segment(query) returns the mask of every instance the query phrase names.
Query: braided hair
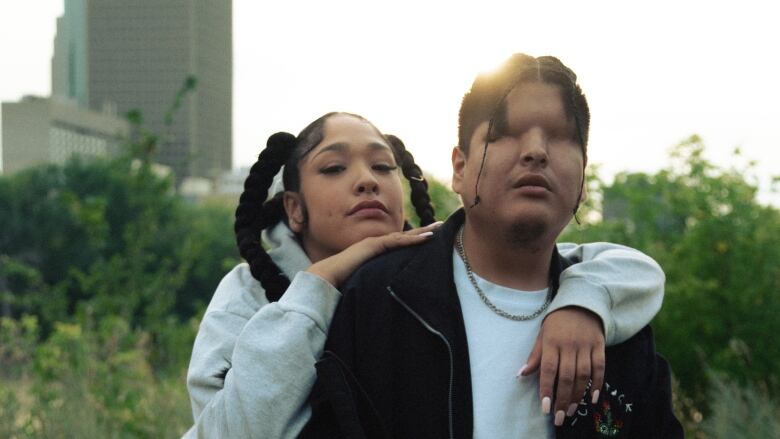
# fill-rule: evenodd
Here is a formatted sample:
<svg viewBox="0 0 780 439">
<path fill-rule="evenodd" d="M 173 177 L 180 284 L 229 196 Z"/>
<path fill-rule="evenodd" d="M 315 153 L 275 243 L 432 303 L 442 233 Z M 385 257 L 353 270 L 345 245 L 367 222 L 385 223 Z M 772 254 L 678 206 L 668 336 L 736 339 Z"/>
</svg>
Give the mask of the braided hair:
<svg viewBox="0 0 780 439">
<path fill-rule="evenodd" d="M 244 183 L 244 191 L 240 197 L 235 217 L 234 229 L 240 254 L 248 262 L 252 276 L 261 283 L 266 292 L 266 296 L 269 301 L 278 301 L 290 284 L 290 280 L 272 260 L 262 245 L 261 238 L 262 231 L 275 225 L 280 221 L 288 222 L 283 205 L 281 191 L 267 201 L 268 193 L 275 177 L 284 165 L 282 180 L 286 190 L 296 192 L 300 190 L 299 161 L 323 141 L 326 120 L 335 115 L 346 115 L 370 123 L 361 116 L 349 113 L 331 112 L 320 117 L 301 131 L 297 137 L 285 132 L 276 133 L 269 137 L 266 147 L 260 154 Z M 435 221 L 433 208 L 427 191 L 428 185 L 419 167 L 400 139 L 392 135 L 381 135 L 386 139 L 403 174 L 409 180 L 412 203 L 422 226 L 427 225 Z M 409 227 L 407 222 L 404 229 Z"/>
<path fill-rule="evenodd" d="M 296 143 L 296 139 L 292 134 L 280 132 L 269 137 L 266 147 L 260 154 L 244 183 L 244 190 L 240 197 L 235 216 L 234 230 L 240 254 L 248 263 L 253 277 L 262 283 L 271 301 L 271 291 L 275 301 L 289 285 L 289 280 L 273 262 L 261 244 L 261 234 L 263 230 L 277 223 L 285 215 L 281 195 L 274 196 L 271 200 L 264 202 L 267 198 L 269 189 L 275 176 L 287 161 Z"/>
<path fill-rule="evenodd" d="M 533 57 L 522 53 L 518 53 L 511 56 L 496 70 L 477 76 L 470 89 L 463 97 L 459 113 L 459 122 L 458 131 L 459 147 L 465 154 L 469 153 L 470 142 L 474 132 L 481 123 L 488 120 L 488 131 L 479 172 L 476 180 L 474 207 L 480 202 L 478 187 L 485 161 L 488 143 L 506 133 L 508 128 L 506 99 L 510 92 L 523 83 L 540 82 L 556 85 L 561 89 L 564 108 L 567 116 L 573 120 L 575 125 L 574 140 L 580 145 L 583 155 L 583 184 L 584 182 L 584 167 L 587 162 L 587 145 L 589 133 L 590 115 L 588 103 L 578 83 L 576 74 L 556 57 L 550 56 Z M 576 217 L 581 194 L 573 210 Z"/>
<path fill-rule="evenodd" d="M 399 138 L 391 134 L 385 136 L 392 148 L 397 161 L 400 165 L 402 173 L 409 183 L 410 187 L 410 197 L 416 213 L 420 221 L 420 226 L 425 226 L 435 222 L 434 211 L 428 192 L 428 183 L 424 177 L 422 171 L 415 162 L 413 157 Z M 407 222 L 405 229 L 409 227 Z"/>
</svg>

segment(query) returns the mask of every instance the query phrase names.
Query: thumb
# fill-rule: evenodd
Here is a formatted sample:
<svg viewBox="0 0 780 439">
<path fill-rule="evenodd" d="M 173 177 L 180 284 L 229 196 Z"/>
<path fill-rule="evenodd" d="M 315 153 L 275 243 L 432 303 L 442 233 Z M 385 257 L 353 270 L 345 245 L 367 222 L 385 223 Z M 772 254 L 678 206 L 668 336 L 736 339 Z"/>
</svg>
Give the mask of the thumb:
<svg viewBox="0 0 780 439">
<path fill-rule="evenodd" d="M 542 335 L 541 330 L 537 337 L 534 345 L 532 350 L 527 359 L 526 363 L 520 371 L 518 375 L 521 376 L 527 376 L 532 374 L 538 371 L 541 362 L 542 352 Z"/>
</svg>

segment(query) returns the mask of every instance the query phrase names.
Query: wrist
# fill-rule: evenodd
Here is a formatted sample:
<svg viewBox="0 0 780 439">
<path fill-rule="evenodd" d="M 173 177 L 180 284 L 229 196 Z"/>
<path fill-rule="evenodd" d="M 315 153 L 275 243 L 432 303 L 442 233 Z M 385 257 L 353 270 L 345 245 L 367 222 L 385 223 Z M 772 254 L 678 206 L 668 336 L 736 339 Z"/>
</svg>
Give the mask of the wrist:
<svg viewBox="0 0 780 439">
<path fill-rule="evenodd" d="M 328 270 L 326 266 L 328 263 L 321 261 L 311 265 L 305 271 L 309 273 L 314 274 L 335 287 L 339 287 L 338 286 L 341 280 L 331 271 L 333 270 Z"/>
</svg>

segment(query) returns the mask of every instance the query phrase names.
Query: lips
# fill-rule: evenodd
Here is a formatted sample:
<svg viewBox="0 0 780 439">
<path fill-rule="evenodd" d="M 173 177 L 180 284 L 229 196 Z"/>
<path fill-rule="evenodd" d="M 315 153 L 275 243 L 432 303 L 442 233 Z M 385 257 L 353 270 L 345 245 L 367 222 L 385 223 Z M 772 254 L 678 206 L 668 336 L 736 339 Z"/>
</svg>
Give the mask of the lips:
<svg viewBox="0 0 780 439">
<path fill-rule="evenodd" d="M 389 213 L 388 210 L 384 204 L 375 200 L 370 201 L 365 201 L 361 202 L 354 206 L 347 212 L 347 216 L 353 215 L 361 211 L 369 209 L 379 209 L 385 213 Z"/>
<path fill-rule="evenodd" d="M 547 191 L 551 191 L 551 187 L 548 180 L 543 176 L 539 174 L 527 174 L 516 180 L 512 186 L 514 188 L 519 188 L 527 186 L 533 186 L 545 188 Z"/>
</svg>

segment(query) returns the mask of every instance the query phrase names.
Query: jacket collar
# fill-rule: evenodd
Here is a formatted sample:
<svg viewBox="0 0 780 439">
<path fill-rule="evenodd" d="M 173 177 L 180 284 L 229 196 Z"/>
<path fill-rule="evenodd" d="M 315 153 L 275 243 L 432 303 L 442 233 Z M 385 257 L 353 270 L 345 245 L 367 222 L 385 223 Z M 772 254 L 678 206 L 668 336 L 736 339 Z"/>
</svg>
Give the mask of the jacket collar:
<svg viewBox="0 0 780 439">
<path fill-rule="evenodd" d="M 465 221 L 465 210 L 461 208 L 451 215 L 435 233 L 434 237 L 415 254 L 405 268 L 396 275 L 390 284 L 396 294 L 431 324 L 442 323 L 441 328 L 446 330 L 447 322 L 456 321 L 462 325 L 462 315 L 453 278 L 453 269 L 451 261 L 456 234 Z M 550 283 L 553 297 L 558 292 L 560 273 L 572 263 L 558 253 L 557 247 L 554 247 L 550 263 Z M 448 337 L 455 334 L 444 332 Z M 458 316 L 454 321 L 451 316 Z"/>
</svg>

